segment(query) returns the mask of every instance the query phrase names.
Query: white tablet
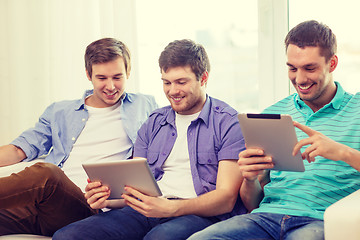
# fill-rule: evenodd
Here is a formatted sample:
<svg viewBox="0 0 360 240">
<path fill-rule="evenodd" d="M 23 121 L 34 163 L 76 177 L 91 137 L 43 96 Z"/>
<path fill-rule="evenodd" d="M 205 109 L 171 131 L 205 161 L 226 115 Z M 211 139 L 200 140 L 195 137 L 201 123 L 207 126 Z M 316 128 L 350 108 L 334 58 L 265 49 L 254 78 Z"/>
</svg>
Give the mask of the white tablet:
<svg viewBox="0 0 360 240">
<path fill-rule="evenodd" d="M 270 114 L 257 114 L 243 113 L 238 115 L 239 121 L 246 145 L 249 148 L 254 147 L 258 147 L 264 150 L 265 154 L 272 156 L 274 166 L 273 170 L 292 171 L 300 172 L 305 171 L 303 160 L 300 152 L 295 156 L 291 155 L 294 147 L 298 141 L 292 119 L 290 115 Z"/>
<path fill-rule="evenodd" d="M 109 187 L 111 191 L 109 199 L 119 199 L 124 192 L 124 187 L 129 186 L 147 195 L 152 196 L 162 196 L 161 192 L 153 175 L 150 169 L 146 159 L 129 159 L 127 160 L 122 160 L 114 162 L 91 163 L 83 164 L 83 167 L 91 181 L 100 181 L 104 185 Z"/>
</svg>

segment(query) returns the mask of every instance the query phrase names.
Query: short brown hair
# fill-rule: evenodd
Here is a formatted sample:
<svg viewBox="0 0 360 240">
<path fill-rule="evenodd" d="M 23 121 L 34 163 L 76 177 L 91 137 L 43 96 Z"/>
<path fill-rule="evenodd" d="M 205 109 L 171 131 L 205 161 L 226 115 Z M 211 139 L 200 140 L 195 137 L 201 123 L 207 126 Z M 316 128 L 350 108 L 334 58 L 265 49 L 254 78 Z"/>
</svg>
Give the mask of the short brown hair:
<svg viewBox="0 0 360 240">
<path fill-rule="evenodd" d="M 197 78 L 199 80 L 205 71 L 210 72 L 210 64 L 208 56 L 203 46 L 199 44 L 197 44 L 191 40 L 187 39 L 177 40 L 172 42 L 168 44 L 162 52 L 159 58 L 159 62 L 160 70 L 166 71 L 170 68 L 175 67 L 179 67 L 190 66 Z"/>
<path fill-rule="evenodd" d="M 131 57 L 130 52 L 127 46 L 122 42 L 116 39 L 112 38 L 104 38 L 93 42 L 89 45 L 88 45 L 86 49 L 84 59 L 85 57 L 85 66 L 88 73 L 91 78 L 92 74 L 92 64 L 104 63 L 115 60 L 119 57 L 123 58 L 126 70 L 127 75 L 129 76 L 131 68 L 130 57 Z"/>
<path fill-rule="evenodd" d="M 337 50 L 337 43 L 335 34 L 332 31 L 327 25 L 318 22 L 314 20 L 309 20 L 311 21 L 306 21 L 299 24 L 289 31 L 285 39 L 286 51 L 290 43 L 291 44 L 295 45 L 301 48 L 303 48 L 307 46 L 320 47 L 320 54 L 325 57 L 327 63 Z"/>
</svg>

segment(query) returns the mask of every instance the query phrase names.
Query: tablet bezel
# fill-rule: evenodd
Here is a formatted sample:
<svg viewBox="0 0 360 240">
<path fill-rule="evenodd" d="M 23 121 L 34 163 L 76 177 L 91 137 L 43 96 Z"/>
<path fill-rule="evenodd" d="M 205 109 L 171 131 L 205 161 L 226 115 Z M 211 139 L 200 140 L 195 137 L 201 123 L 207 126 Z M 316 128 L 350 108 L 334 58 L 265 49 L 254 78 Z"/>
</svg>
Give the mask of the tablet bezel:
<svg viewBox="0 0 360 240">
<path fill-rule="evenodd" d="M 162 195 L 161 191 L 150 169 L 146 159 L 142 158 L 140 159 L 133 159 L 121 160 L 114 162 L 85 163 L 82 165 L 90 180 L 93 181 L 100 181 L 104 185 L 109 187 L 111 191 L 109 199 L 121 199 L 121 195 L 125 192 L 124 187 L 129 186 L 149 196 L 154 196 L 154 197 Z"/>
<path fill-rule="evenodd" d="M 263 114 L 241 113 L 238 117 L 247 148 L 259 147 L 265 151 L 265 155 L 269 155 L 272 156 L 274 167 L 270 170 L 292 171 L 301 172 L 305 171 L 304 163 L 300 152 L 300 150 L 296 156 L 291 155 L 294 147 L 298 141 L 291 116 L 286 114 Z"/>
</svg>

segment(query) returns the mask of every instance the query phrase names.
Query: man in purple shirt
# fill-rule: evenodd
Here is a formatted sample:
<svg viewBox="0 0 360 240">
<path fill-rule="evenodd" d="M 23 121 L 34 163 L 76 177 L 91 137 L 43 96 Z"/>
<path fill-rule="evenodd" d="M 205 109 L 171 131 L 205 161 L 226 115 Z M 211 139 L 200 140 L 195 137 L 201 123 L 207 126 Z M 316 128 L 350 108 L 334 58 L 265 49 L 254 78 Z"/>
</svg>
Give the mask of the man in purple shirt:
<svg viewBox="0 0 360 240">
<path fill-rule="evenodd" d="M 160 55 L 159 61 L 162 77 L 164 92 L 171 105 L 154 111 L 139 130 L 134 149 L 134 156 L 146 158 L 163 194 L 163 197 L 150 197 L 130 187 L 124 187 L 127 192 L 119 202 L 120 208 L 96 215 L 70 225 L 56 232 L 53 239 L 141 239 L 185 239 L 194 233 L 214 223 L 237 214 L 241 214 L 247 212 L 238 195 L 242 180 L 238 170 L 237 161 L 239 152 L 245 149 L 244 141 L 237 118 L 237 112 L 226 103 L 208 96 L 205 91 L 210 69 L 209 61 L 204 48 L 190 40 L 172 41 Z M 108 207 L 110 190 L 98 182 L 90 182 L 86 188 L 85 196 L 92 208 L 97 209 Z"/>
</svg>

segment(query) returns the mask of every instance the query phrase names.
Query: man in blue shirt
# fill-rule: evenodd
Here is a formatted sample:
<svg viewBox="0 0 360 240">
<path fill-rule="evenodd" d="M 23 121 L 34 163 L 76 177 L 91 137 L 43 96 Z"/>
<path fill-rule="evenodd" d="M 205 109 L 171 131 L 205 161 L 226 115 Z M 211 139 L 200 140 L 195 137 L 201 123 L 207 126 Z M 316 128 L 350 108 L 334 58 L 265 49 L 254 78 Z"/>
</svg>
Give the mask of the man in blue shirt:
<svg viewBox="0 0 360 240">
<path fill-rule="evenodd" d="M 210 69 L 209 61 L 204 48 L 190 40 L 178 40 L 170 43 L 160 55 L 159 61 L 162 77 L 164 92 L 171 105 L 154 111 L 149 118 L 139 130 L 134 149 L 134 156 L 146 158 L 163 194 L 163 197 L 150 197 L 130 187 L 124 188 L 128 193 L 123 195 L 122 203 L 124 207 L 99 214 L 69 225 L 61 229 L 54 234 L 53 239 L 134 239 L 185 239 L 193 233 L 202 229 L 216 222 L 247 211 L 241 202 L 238 191 L 241 183 L 241 177 L 237 164 L 238 152 L 244 150 L 244 141 L 237 118 L 237 112 L 226 103 L 208 96 L 205 91 Z M 95 209 L 107 207 L 110 190 L 98 182 L 88 183 L 86 196 L 91 207 Z"/>
<path fill-rule="evenodd" d="M 85 59 L 85 64 L 87 76 L 94 89 L 86 91 L 82 99 L 57 102 L 50 105 L 41 116 L 35 127 L 25 131 L 10 144 L 0 147 L 0 167 L 26 161 L 30 161 L 46 154 L 45 163 L 37 163 L 20 172 L 7 177 L 0 178 L 0 235 L 16 233 L 27 233 L 51 236 L 58 229 L 70 223 L 92 215 L 96 212 L 88 206 L 83 194 L 88 179 L 80 164 L 87 162 L 108 161 L 115 161 L 131 157 L 138 130 L 148 117 L 151 112 L 157 108 L 154 98 L 146 95 L 125 93 L 125 85 L 130 73 L 131 66 L 129 49 L 121 41 L 111 38 L 103 38 L 92 43 L 86 48 Z"/>
<path fill-rule="evenodd" d="M 293 119 L 299 141 L 295 146 L 293 151 L 294 155 L 301 150 L 305 166 L 305 172 L 293 172 L 269 170 L 273 165 L 271 157 L 265 155 L 262 149 L 253 148 L 240 152 L 238 161 L 244 180 L 241 187 L 240 193 L 245 205 L 252 213 L 234 217 L 228 220 L 212 226 L 193 235 L 190 239 L 299 239 L 324 239 L 324 226 L 323 217 L 325 209 L 337 201 L 360 188 L 360 141 L 360 94 L 351 94 L 344 91 L 339 83 L 334 81 L 332 74 L 336 68 L 338 61 L 336 54 L 336 39 L 330 28 L 316 21 L 306 21 L 293 28 L 288 34 L 285 40 L 289 78 L 297 92 L 267 108 L 263 113 L 290 114 Z"/>
</svg>

